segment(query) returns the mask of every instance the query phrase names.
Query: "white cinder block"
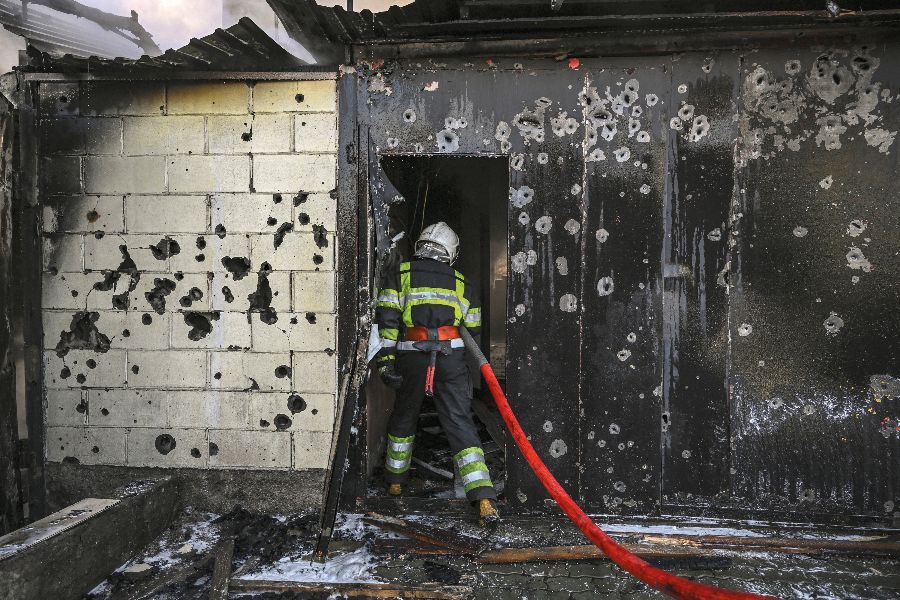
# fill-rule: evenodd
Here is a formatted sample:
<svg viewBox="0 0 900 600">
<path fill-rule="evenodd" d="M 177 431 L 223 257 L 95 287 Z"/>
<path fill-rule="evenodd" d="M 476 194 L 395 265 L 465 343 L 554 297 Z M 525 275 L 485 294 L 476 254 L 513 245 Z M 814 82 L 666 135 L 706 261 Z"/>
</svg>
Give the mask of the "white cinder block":
<svg viewBox="0 0 900 600">
<path fill-rule="evenodd" d="M 215 273 L 212 283 L 212 305 L 214 310 L 245 312 L 250 308 L 249 295 L 257 293 L 260 283 L 259 273 L 254 272 L 236 282 L 231 273 Z M 278 313 L 290 311 L 290 273 L 285 271 L 275 271 L 268 274 L 266 278 L 272 295 L 270 306 Z"/>
<path fill-rule="evenodd" d="M 278 315 L 278 321 L 270 325 L 260 321 L 260 314 L 253 314 L 252 323 L 253 347 L 254 351 L 273 352 L 292 350 L 303 351 L 322 351 L 335 348 L 335 320 L 333 315 L 323 314 L 316 316 L 315 323 L 310 323 L 304 313 L 287 313 Z"/>
<path fill-rule="evenodd" d="M 49 427 L 66 426 L 83 426 L 87 423 L 88 409 L 88 404 L 85 397 L 86 392 L 79 390 L 61 390 L 47 389 L 47 423 Z"/>
<path fill-rule="evenodd" d="M 145 82 L 130 81 L 125 85 L 116 81 L 92 81 L 84 84 L 83 95 L 84 114 L 93 115 L 158 115 L 164 113 L 166 104 L 164 83 L 155 81 Z"/>
<path fill-rule="evenodd" d="M 167 427 L 167 393 L 163 391 L 147 390 L 97 389 L 88 391 L 89 422 L 92 427 Z"/>
<path fill-rule="evenodd" d="M 148 293 L 162 310 L 170 312 L 182 309 L 201 310 L 209 310 L 208 273 L 188 273 L 177 276 L 171 273 L 154 273 L 144 272 L 138 285 L 131 294 L 131 311 L 141 311 L 149 313 L 155 320 L 156 314 L 156 307 L 149 302 Z M 173 289 L 165 296 L 164 291 L 171 288 Z M 169 335 L 163 335 L 167 340 Z M 199 300 L 195 299 L 202 294 Z"/>
<path fill-rule="evenodd" d="M 92 285 L 97 279 L 96 274 L 70 273 L 60 273 L 56 275 L 45 273 L 42 277 L 42 301 L 41 306 L 45 309 L 61 309 L 84 310 L 88 296 L 88 292 L 92 292 Z M 108 301 L 104 308 L 110 308 Z"/>
<path fill-rule="evenodd" d="M 172 322 L 170 343 L 172 348 L 199 348 L 220 349 L 249 348 L 251 344 L 251 330 L 246 314 L 233 312 L 213 312 L 191 311 L 186 310 L 173 315 Z M 207 327 L 212 329 L 205 333 Z"/>
<path fill-rule="evenodd" d="M 212 155 L 202 156 L 193 155 L 168 157 L 167 172 L 170 192 L 177 193 L 208 192 L 246 192 L 250 190 L 250 157 L 245 155 Z"/>
<path fill-rule="evenodd" d="M 227 270 L 221 260 L 227 257 L 234 258 L 250 258 L 249 240 L 246 235 L 227 235 L 223 238 L 213 234 L 199 236 L 177 235 L 171 237 L 178 242 L 181 252 L 170 259 L 170 270 L 174 272 L 193 273 L 223 272 Z"/>
<path fill-rule="evenodd" d="M 154 388 L 158 389 L 181 388 L 201 388 L 206 386 L 207 360 L 206 352 L 194 350 L 170 350 L 166 351 L 128 351 L 128 386 L 135 388 Z"/>
<path fill-rule="evenodd" d="M 292 223 L 292 196 L 287 194 L 214 194 L 210 197 L 213 231 L 219 225 L 223 226 L 228 234 L 239 233 L 274 232 L 285 223 Z"/>
<path fill-rule="evenodd" d="M 291 114 L 262 114 L 258 115 L 222 116 L 208 116 L 208 152 L 212 154 L 280 153 L 291 152 Z"/>
<path fill-rule="evenodd" d="M 315 81 L 280 81 L 258 82 L 253 88 L 253 108 L 255 113 L 278 112 L 332 112 L 336 110 L 336 84 L 334 80 L 317 80 Z"/>
<path fill-rule="evenodd" d="M 320 113 L 318 114 L 299 114 L 295 116 L 295 152 L 335 152 L 337 147 L 337 121 L 334 113 Z"/>
<path fill-rule="evenodd" d="M 167 263 L 166 254 L 170 251 L 171 245 L 166 240 L 167 236 L 156 234 L 112 234 L 98 238 L 92 235 L 84 236 L 85 250 L 84 268 L 91 270 L 117 270 L 126 258 L 130 258 L 134 263 L 138 271 L 156 271 L 165 270 Z M 127 274 L 122 277 L 128 279 Z"/>
<path fill-rule="evenodd" d="M 56 347 L 62 332 L 69 332 L 74 322 L 73 319 L 78 316 L 78 327 L 82 327 L 89 323 L 96 327 L 97 331 L 112 341 L 121 331 L 125 324 L 125 311 L 102 311 L 86 313 L 82 312 L 43 310 L 42 317 L 45 349 L 52 349 Z M 94 321 L 93 315 L 97 315 Z"/>
<path fill-rule="evenodd" d="M 337 357 L 335 353 L 317 352 L 293 352 L 292 356 L 293 360 L 293 389 L 302 395 L 303 392 L 337 394 Z"/>
<path fill-rule="evenodd" d="M 324 226 L 328 233 L 335 233 L 337 226 L 336 210 L 337 206 L 336 200 L 328 193 L 316 193 L 312 194 L 301 194 L 293 197 L 295 231 L 312 232 L 314 225 Z"/>
<path fill-rule="evenodd" d="M 183 233 L 207 233 L 208 227 L 207 208 L 208 204 L 206 196 L 126 196 L 125 201 L 125 217 L 127 228 L 130 233 L 159 233 L 164 234 Z"/>
<path fill-rule="evenodd" d="M 249 410 L 249 418 L 250 426 L 273 431 L 280 429 L 294 431 L 315 431 L 332 432 L 334 417 L 334 403 L 333 396 L 325 394 L 313 394 L 255 393 L 250 395 Z"/>
<path fill-rule="evenodd" d="M 55 351 L 49 350 L 44 352 L 44 378 L 45 386 L 49 389 L 57 389 L 91 387 L 124 387 L 125 381 L 126 351 L 117 349 L 111 349 L 104 353 L 91 350 L 69 350 L 64 357 L 59 357 Z"/>
<path fill-rule="evenodd" d="M 82 183 L 81 178 L 82 158 L 75 156 L 57 156 L 41 159 L 40 190 L 44 195 L 53 194 L 76 195 L 82 193 Z"/>
<path fill-rule="evenodd" d="M 313 234 L 292 232 L 284 235 L 279 246 L 275 247 L 276 240 L 274 235 L 262 234 L 251 235 L 251 259 L 254 266 L 258 268 L 264 263 L 268 263 L 273 270 L 316 270 L 325 271 L 334 269 L 334 250 L 335 240 L 333 235 L 325 235 L 324 240 L 328 243 L 320 248 Z"/>
<path fill-rule="evenodd" d="M 170 322 L 174 315 L 167 313 L 161 315 L 154 313 L 143 312 L 139 310 L 130 310 L 122 313 L 124 317 L 124 324 L 120 330 L 111 330 L 109 334 L 113 347 L 129 350 L 164 350 L 169 348 L 169 340 Z M 150 318 L 143 317 L 146 313 Z"/>
<path fill-rule="evenodd" d="M 335 271 L 325 271 L 317 272 L 309 271 L 307 272 L 295 272 L 291 273 L 293 285 L 293 311 L 298 312 L 333 313 L 335 309 Z"/>
<path fill-rule="evenodd" d="M 209 356 L 211 376 L 210 387 L 224 390 L 242 390 L 257 389 L 262 392 L 271 391 L 282 391 L 286 392 L 291 390 L 291 357 L 288 352 L 278 353 L 267 353 L 236 351 L 228 352 L 211 352 Z"/>
<path fill-rule="evenodd" d="M 93 465 L 100 464 L 113 464 L 120 465 L 125 464 L 126 456 L 126 430 L 114 428 L 70 427 L 48 427 L 46 433 L 47 459 L 51 462 L 60 462 L 74 460 L 81 464 Z"/>
<path fill-rule="evenodd" d="M 336 187 L 336 156 L 332 154 L 283 154 L 279 155 L 253 155 L 253 178 L 254 188 L 257 192 L 272 193 L 295 193 L 299 191 L 316 192 L 328 192 Z"/>
<path fill-rule="evenodd" d="M 109 194 L 121 193 L 126 194 L 148 194 L 164 192 L 166 187 L 166 158 L 159 156 L 85 156 L 84 161 L 84 184 L 86 193 Z"/>
<path fill-rule="evenodd" d="M 189 428 L 247 429 L 248 423 L 248 412 L 249 394 L 245 392 L 227 392 L 211 390 L 205 391 L 195 391 L 170 392 L 168 408 L 169 426 Z"/>
<path fill-rule="evenodd" d="M 267 469 L 289 469 L 291 465 L 291 434 L 287 432 L 220 430 L 210 429 L 209 433 L 210 449 L 210 467 L 237 467 Z M 217 453 L 213 454 L 213 447 L 217 448 Z"/>
<path fill-rule="evenodd" d="M 134 428 L 129 431 L 127 442 L 128 454 L 128 465 L 133 466 L 164 467 L 183 467 L 206 468 L 208 464 L 208 445 L 206 431 L 201 429 L 145 428 Z"/>
<path fill-rule="evenodd" d="M 169 82 L 168 87 L 168 115 L 187 114 L 196 114 L 200 115 L 215 114 L 249 114 L 249 88 L 245 82 Z"/>
<path fill-rule="evenodd" d="M 294 455 L 293 468 L 298 470 L 303 469 L 327 469 L 330 452 L 332 434 L 328 432 L 308 431 L 293 431 L 293 443 Z"/>
<path fill-rule="evenodd" d="M 66 197 L 56 197 L 44 204 L 43 209 L 43 230 L 48 233 L 63 232 L 96 232 L 101 231 L 107 233 L 124 231 L 123 196 L 68 196 Z"/>
<path fill-rule="evenodd" d="M 45 271 L 56 272 L 81 272 L 84 268 L 83 236 L 79 234 L 51 234 L 43 236 L 43 267 Z"/>
<path fill-rule="evenodd" d="M 161 154 L 165 155 L 188 154 L 200 154 L 204 152 L 204 116 L 165 116 L 163 117 L 129 117 L 124 119 L 124 153 L 128 155 L 140 155 Z"/>
<path fill-rule="evenodd" d="M 122 154 L 122 131 L 123 127 L 122 120 L 118 118 L 92 118 L 86 120 L 84 132 L 84 153 L 89 154 Z"/>
</svg>

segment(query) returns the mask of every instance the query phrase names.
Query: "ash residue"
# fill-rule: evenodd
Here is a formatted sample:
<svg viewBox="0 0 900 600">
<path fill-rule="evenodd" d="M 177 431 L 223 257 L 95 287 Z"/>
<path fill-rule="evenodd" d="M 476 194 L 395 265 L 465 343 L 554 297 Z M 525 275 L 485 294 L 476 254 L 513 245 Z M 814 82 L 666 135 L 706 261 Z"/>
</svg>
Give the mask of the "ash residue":
<svg viewBox="0 0 900 600">
<path fill-rule="evenodd" d="M 314 514 L 289 517 L 284 522 L 272 516 L 253 514 L 237 505 L 232 511 L 213 522 L 220 523 L 231 530 L 235 536 L 235 558 L 259 557 L 263 563 L 270 563 L 297 549 L 301 543 L 317 533 L 318 523 L 318 516 Z"/>
<path fill-rule="evenodd" d="M 99 318 L 99 312 L 77 312 L 73 316 L 69 331 L 60 332 L 60 339 L 55 349 L 58 357 L 64 357 L 72 349 L 84 350 L 85 349 L 103 353 L 107 352 L 110 347 L 110 339 L 98 330 L 96 323 Z"/>
</svg>

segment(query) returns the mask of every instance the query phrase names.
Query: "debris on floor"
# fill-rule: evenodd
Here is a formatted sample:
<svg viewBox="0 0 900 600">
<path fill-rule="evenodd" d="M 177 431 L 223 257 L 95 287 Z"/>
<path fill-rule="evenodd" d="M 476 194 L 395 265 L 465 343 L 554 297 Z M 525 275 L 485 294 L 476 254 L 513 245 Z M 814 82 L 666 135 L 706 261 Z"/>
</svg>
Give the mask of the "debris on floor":
<svg viewBox="0 0 900 600">
<path fill-rule="evenodd" d="M 212 597 L 214 558 L 224 539 L 235 541 L 228 598 L 293 599 L 375 597 L 461 598 L 482 600 L 623 597 L 638 599 L 664 597 L 635 581 L 597 553 L 572 526 L 557 518 L 536 519 L 510 515 L 493 534 L 453 516 L 344 514 L 339 517 L 328 561 L 318 563 L 313 556 L 318 515 L 259 516 L 237 507 L 224 516 L 188 511 L 166 532 L 85 597 L 94 600 L 153 600 L 202 599 Z M 900 596 L 900 542 L 895 531 L 832 529 L 827 531 L 793 526 L 770 528 L 753 523 L 685 519 L 674 525 L 639 519 L 601 523 L 616 540 L 641 553 L 648 561 L 705 583 L 784 598 L 851 598 L 888 599 Z"/>
</svg>

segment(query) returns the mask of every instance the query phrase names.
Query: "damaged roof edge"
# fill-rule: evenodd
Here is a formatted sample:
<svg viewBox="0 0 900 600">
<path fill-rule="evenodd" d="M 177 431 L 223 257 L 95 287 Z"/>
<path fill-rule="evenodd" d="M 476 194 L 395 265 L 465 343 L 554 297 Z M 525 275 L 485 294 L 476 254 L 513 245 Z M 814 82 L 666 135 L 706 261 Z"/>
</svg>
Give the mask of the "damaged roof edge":
<svg viewBox="0 0 900 600">
<path fill-rule="evenodd" d="M 154 74 L 165 76 L 177 71 L 181 77 L 187 72 L 201 73 L 218 72 L 263 72 L 272 73 L 296 71 L 301 68 L 305 71 L 318 70 L 323 68 L 308 64 L 290 53 L 251 20 L 245 16 L 236 24 L 226 29 L 216 29 L 213 33 L 202 38 L 193 38 L 188 45 L 178 49 L 171 49 L 160 55 L 153 57 L 145 55 L 138 59 L 115 58 L 111 59 L 97 57 L 83 58 L 68 54 L 59 58 L 42 52 L 33 47 L 28 48 L 30 63 L 17 69 L 29 73 L 70 73 L 132 76 Z"/>
</svg>

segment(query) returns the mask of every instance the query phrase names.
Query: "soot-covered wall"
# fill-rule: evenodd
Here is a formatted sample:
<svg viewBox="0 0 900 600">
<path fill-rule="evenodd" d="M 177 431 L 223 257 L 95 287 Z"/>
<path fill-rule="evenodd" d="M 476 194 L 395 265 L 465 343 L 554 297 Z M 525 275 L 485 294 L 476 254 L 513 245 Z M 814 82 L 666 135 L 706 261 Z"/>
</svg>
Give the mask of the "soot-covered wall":
<svg viewBox="0 0 900 600">
<path fill-rule="evenodd" d="M 293 470 L 323 469 L 328 463 L 336 389 L 336 96 L 334 80 L 257 82 L 43 82 L 38 88 L 44 247 L 42 289 L 47 458 L 56 476 L 74 486 L 86 476 L 68 474 L 64 469 L 97 465 L 212 469 Z"/>
<path fill-rule="evenodd" d="M 637 512 L 708 506 L 815 512 L 855 512 L 894 517 L 900 479 L 898 432 L 900 381 L 900 249 L 896 133 L 900 125 L 900 64 L 897 46 L 681 55 L 634 59 L 572 59 L 562 62 L 507 59 L 429 60 L 358 64 L 348 75 L 358 79 L 363 144 L 367 139 L 370 183 L 382 255 L 391 247 L 387 206 L 404 200 L 378 166 L 378 155 L 397 153 L 503 154 L 509 156 L 509 260 L 507 393 L 534 445 L 562 483 L 592 509 Z M 509 449 L 508 495 L 515 504 L 538 505 L 546 495 L 514 449 Z"/>
</svg>

